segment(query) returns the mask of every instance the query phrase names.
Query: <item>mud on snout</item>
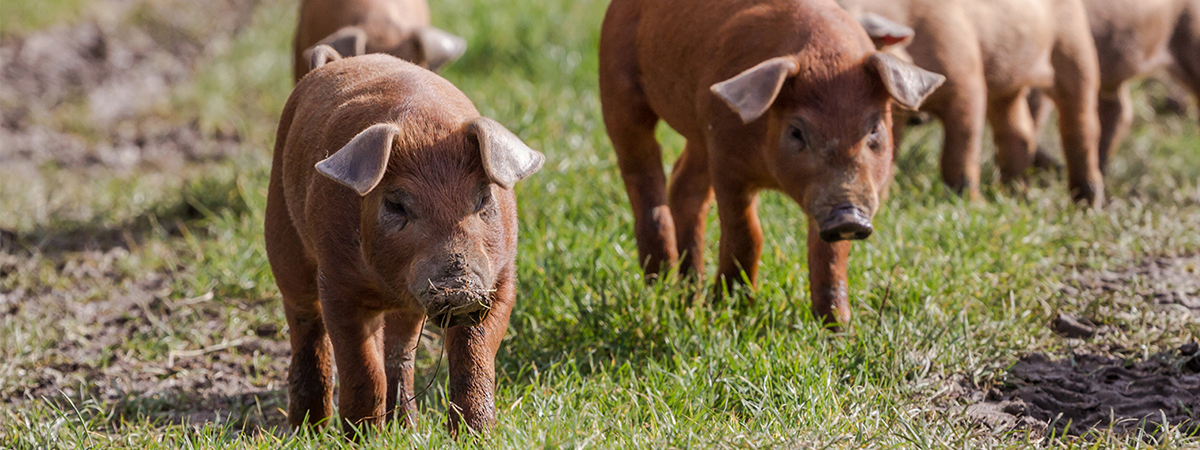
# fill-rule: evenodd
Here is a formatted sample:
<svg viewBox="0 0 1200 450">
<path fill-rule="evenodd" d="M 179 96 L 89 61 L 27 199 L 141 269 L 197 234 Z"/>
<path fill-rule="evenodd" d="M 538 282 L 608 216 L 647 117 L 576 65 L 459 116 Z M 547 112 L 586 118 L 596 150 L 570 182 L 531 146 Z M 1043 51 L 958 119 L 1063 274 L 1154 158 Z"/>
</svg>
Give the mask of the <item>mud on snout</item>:
<svg viewBox="0 0 1200 450">
<path fill-rule="evenodd" d="M 484 287 L 477 277 L 466 276 L 436 281 L 427 278 L 422 289 L 414 289 L 414 293 L 428 317 L 429 322 L 444 328 L 461 325 L 474 326 L 487 318 L 491 308 L 491 290 Z"/>
</svg>

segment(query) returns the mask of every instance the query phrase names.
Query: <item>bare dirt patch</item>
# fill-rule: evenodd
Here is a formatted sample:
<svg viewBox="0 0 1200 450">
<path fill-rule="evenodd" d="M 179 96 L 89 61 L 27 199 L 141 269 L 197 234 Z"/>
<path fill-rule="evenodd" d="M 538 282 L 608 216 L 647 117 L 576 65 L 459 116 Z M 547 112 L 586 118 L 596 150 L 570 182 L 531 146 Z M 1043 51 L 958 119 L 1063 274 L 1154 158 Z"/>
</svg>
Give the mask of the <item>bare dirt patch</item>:
<svg viewBox="0 0 1200 450">
<path fill-rule="evenodd" d="M 1135 301 L 1166 307 L 1172 311 L 1187 312 L 1196 317 L 1200 317 L 1200 254 L 1188 257 L 1158 257 L 1148 258 L 1140 264 L 1122 269 L 1085 272 L 1075 277 L 1062 291 L 1069 297 L 1112 297 L 1119 301 Z"/>
<path fill-rule="evenodd" d="M 179 298 L 172 290 L 173 269 L 131 276 L 120 269 L 121 261 L 130 256 L 128 251 L 119 247 L 106 250 L 75 253 L 53 264 L 59 274 L 43 283 L 31 283 L 6 292 L 0 291 L 0 321 L 8 335 L 3 339 L 11 358 L 0 366 L 0 405 L 18 406 L 35 400 L 64 405 L 92 400 L 115 405 L 120 416 L 112 421 L 144 419 L 174 423 L 231 422 L 248 428 L 282 426 L 286 395 L 280 390 L 290 353 L 285 334 L 272 315 L 254 311 L 259 305 L 244 300 L 216 298 L 212 293 L 192 298 Z M 48 261 L 0 254 L 4 277 L 29 276 L 45 271 Z"/>
<path fill-rule="evenodd" d="M 104 12 L 75 25 L 53 27 L 30 35 L 0 40 L 0 143 L 0 163 L 8 167 L 37 167 L 49 163 L 68 168 L 99 166 L 121 169 L 139 167 L 172 168 L 184 163 L 224 157 L 236 147 L 238 136 L 219 133 L 207 135 L 187 119 L 164 118 L 164 110 L 170 108 L 171 89 L 189 78 L 197 63 L 214 47 L 222 45 L 246 25 L 256 0 L 223 0 L 200 2 L 107 0 L 93 9 Z"/>
</svg>

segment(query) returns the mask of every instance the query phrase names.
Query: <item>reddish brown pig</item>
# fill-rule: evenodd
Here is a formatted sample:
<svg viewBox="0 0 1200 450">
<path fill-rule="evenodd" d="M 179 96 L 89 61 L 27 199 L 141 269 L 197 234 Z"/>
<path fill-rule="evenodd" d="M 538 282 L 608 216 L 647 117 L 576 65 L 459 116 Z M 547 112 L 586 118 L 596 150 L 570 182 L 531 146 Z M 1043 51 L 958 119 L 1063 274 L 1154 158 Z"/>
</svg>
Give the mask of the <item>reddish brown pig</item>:
<svg viewBox="0 0 1200 450">
<path fill-rule="evenodd" d="M 303 55 L 305 51 L 319 44 L 328 44 L 344 57 L 373 53 L 387 53 L 435 71 L 460 57 L 466 49 L 466 42 L 461 38 L 430 25 L 430 13 L 426 0 L 304 0 L 301 6 L 298 25 L 294 41 L 294 79 L 299 80 L 309 69 L 308 58 Z"/>
<path fill-rule="evenodd" d="M 1025 98 L 1031 88 L 1045 87 L 1060 110 L 1060 129 L 1067 162 L 1069 189 L 1073 197 L 1096 207 L 1104 202 L 1103 183 L 1098 161 L 1099 122 L 1096 111 L 1099 77 L 1095 47 L 1088 32 L 1087 20 L 1080 0 L 838 0 L 853 13 L 873 13 L 912 28 L 915 32 L 905 50 L 916 65 L 946 75 L 946 84 L 929 98 L 923 107 L 941 121 L 945 131 L 940 167 L 944 182 L 955 190 L 966 191 L 971 198 L 979 198 L 980 159 L 985 122 L 991 122 L 997 148 L 997 164 L 1005 181 L 1020 181 L 1032 161 L 1036 145 L 1035 126 Z M 905 121 L 898 120 L 895 134 L 898 139 Z"/>
<path fill-rule="evenodd" d="M 340 381 L 339 412 L 345 426 L 376 425 L 396 414 L 409 418 L 413 410 L 413 354 L 425 319 L 444 328 L 449 369 L 450 431 L 455 434 L 462 422 L 474 430 L 488 430 L 494 421 L 494 359 L 515 301 L 514 265 L 517 241 L 517 211 L 512 186 L 541 167 L 544 158 L 497 122 L 481 117 L 470 101 L 449 82 L 424 69 L 388 55 L 369 55 L 338 60 L 331 48 L 321 47 L 313 61 L 320 66 L 300 81 L 286 104 L 278 129 L 265 218 L 266 250 L 283 299 L 293 353 L 288 378 L 288 420 L 292 426 L 318 423 L 330 416 L 333 389 L 332 364 L 335 358 Z"/>
<path fill-rule="evenodd" d="M 742 279 L 741 272 L 754 284 L 762 247 L 762 235 L 756 211 L 758 190 L 778 189 L 796 201 L 807 216 L 809 268 L 814 315 L 831 324 L 846 324 L 850 317 L 846 279 L 849 240 L 867 238 L 891 165 L 890 102 L 916 109 L 944 78 L 875 50 L 872 42 L 853 17 L 830 0 L 735 0 L 697 3 L 687 0 L 613 0 L 603 21 L 600 44 L 600 85 L 604 118 L 633 210 L 640 261 L 650 279 L 682 258 L 682 273 L 703 274 L 704 222 L 711 200 L 716 199 L 721 229 L 718 277 L 727 286 Z M 672 172 L 668 191 L 655 125 L 661 118 L 688 140 Z"/>
<path fill-rule="evenodd" d="M 1101 133 L 1099 143 L 1099 166 L 1102 171 L 1106 168 L 1109 157 L 1127 133 L 1133 117 L 1129 81 L 1139 76 L 1161 69 L 1166 68 L 1183 84 L 1191 90 L 1200 106 L 1200 0 L 1090 0 L 1084 2 L 1092 34 L 1095 40 L 1100 65 L 1099 116 Z M 1049 108 L 1040 108 L 1045 102 L 1035 101 L 1033 105 L 1040 123 Z"/>
</svg>

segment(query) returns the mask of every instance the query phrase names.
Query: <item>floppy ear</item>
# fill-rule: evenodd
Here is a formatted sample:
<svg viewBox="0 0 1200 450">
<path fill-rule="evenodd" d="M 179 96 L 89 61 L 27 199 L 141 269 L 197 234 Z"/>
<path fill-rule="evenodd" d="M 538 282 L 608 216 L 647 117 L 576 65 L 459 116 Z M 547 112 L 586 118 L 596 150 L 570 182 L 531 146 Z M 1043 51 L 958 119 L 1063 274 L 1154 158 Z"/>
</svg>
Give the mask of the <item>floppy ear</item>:
<svg viewBox="0 0 1200 450">
<path fill-rule="evenodd" d="M 891 96 L 898 103 L 908 109 L 917 110 L 926 97 L 930 94 L 945 81 L 945 76 L 927 71 L 884 52 L 876 52 L 867 59 L 867 65 L 875 70 Z"/>
<path fill-rule="evenodd" d="M 305 50 L 303 57 L 309 61 L 309 71 L 314 70 L 329 62 L 342 59 L 341 55 L 331 46 L 325 44 L 321 44 Z"/>
<path fill-rule="evenodd" d="M 399 128 L 392 124 L 377 124 L 363 130 L 333 155 L 317 163 L 315 167 L 322 174 L 345 186 L 352 188 L 361 196 L 365 196 L 381 181 L 386 169 L 394 139 L 400 132 Z"/>
<path fill-rule="evenodd" d="M 900 44 L 904 44 L 911 40 L 914 34 L 914 30 L 908 27 L 873 13 L 866 12 L 857 16 L 857 20 L 867 32 L 877 49 L 881 50 L 887 47 Z"/>
<path fill-rule="evenodd" d="M 436 71 L 462 56 L 466 50 L 467 42 L 460 37 L 434 27 L 422 27 L 415 32 L 415 38 L 422 53 L 425 62 L 430 71 Z"/>
<path fill-rule="evenodd" d="M 776 57 L 763 62 L 725 81 L 712 85 L 709 89 L 728 105 L 732 110 L 738 114 L 744 123 L 750 123 L 763 115 L 778 96 L 784 82 L 788 77 L 799 74 L 799 64 L 792 57 Z"/>
<path fill-rule="evenodd" d="M 491 180 L 504 188 L 509 189 L 517 182 L 540 169 L 545 159 L 543 154 L 528 147 L 516 136 L 499 123 L 487 117 L 478 117 L 467 124 L 466 129 L 467 135 L 474 138 L 478 143 L 485 171 Z"/>
<path fill-rule="evenodd" d="M 333 48 L 342 57 L 350 57 L 362 55 L 366 53 L 365 49 L 367 38 L 366 32 L 363 29 L 356 26 L 346 26 L 331 34 L 320 41 L 315 45 L 327 45 Z"/>
</svg>

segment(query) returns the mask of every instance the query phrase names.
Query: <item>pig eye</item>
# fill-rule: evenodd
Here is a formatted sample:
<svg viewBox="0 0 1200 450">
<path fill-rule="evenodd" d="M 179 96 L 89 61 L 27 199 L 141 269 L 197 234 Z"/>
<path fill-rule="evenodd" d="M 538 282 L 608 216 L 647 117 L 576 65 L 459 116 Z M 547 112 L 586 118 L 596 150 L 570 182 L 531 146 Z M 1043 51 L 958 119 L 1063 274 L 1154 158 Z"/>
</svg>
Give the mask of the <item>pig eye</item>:
<svg viewBox="0 0 1200 450">
<path fill-rule="evenodd" d="M 484 192 L 475 208 L 475 212 L 479 213 L 483 211 L 491 204 L 492 198 L 490 187 L 484 191 Z"/>
<path fill-rule="evenodd" d="M 883 151 L 887 135 L 883 122 L 881 121 L 875 126 L 869 137 L 869 147 L 877 152 Z"/>
<path fill-rule="evenodd" d="M 790 150 L 799 151 L 803 150 L 806 146 L 806 140 L 803 132 L 800 128 L 790 124 L 786 129 L 784 137 L 785 147 Z"/>
<path fill-rule="evenodd" d="M 410 214 L 408 210 L 405 206 L 400 194 L 388 194 L 383 200 L 383 206 L 386 211 L 392 215 L 398 217 L 404 221 L 401 227 L 406 224 Z"/>
</svg>

